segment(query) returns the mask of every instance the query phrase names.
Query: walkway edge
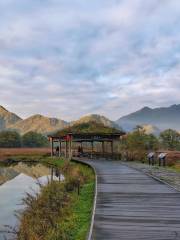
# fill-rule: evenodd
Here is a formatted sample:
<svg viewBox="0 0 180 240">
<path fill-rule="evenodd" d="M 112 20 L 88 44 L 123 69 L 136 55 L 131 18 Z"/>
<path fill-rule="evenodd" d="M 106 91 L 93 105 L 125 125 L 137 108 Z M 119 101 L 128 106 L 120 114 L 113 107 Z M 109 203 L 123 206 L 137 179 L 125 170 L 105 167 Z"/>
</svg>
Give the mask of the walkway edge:
<svg viewBox="0 0 180 240">
<path fill-rule="evenodd" d="M 92 168 L 94 172 L 95 176 L 95 191 L 93 203 L 92 215 L 91 219 L 91 223 L 88 235 L 87 236 L 87 240 L 93 240 L 92 237 L 93 228 L 94 224 L 95 213 L 96 209 L 97 195 L 97 173 L 95 167 L 94 167 L 89 163 L 79 160 L 73 158 L 71 161 L 74 161 L 79 163 L 84 164 Z"/>
<path fill-rule="evenodd" d="M 166 185 L 171 188 L 180 193 L 179 189 L 178 189 L 164 180 L 161 179 L 151 174 L 152 173 L 144 172 L 144 171 L 140 169 L 135 167 L 136 166 L 130 166 L 124 162 L 121 163 L 124 164 L 124 165 L 129 167 L 130 168 L 134 169 L 140 172 L 141 172 L 157 181 L 162 183 Z"/>
</svg>

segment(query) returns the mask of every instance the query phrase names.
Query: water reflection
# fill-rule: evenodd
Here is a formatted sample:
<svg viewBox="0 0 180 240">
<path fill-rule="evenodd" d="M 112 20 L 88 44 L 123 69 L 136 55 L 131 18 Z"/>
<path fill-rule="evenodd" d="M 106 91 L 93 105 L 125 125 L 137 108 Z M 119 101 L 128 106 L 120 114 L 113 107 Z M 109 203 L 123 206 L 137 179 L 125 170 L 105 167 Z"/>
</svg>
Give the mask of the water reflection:
<svg viewBox="0 0 180 240">
<path fill-rule="evenodd" d="M 28 164 L 20 163 L 13 166 L 5 167 L 0 167 L 0 177 L 1 181 L 0 190 L 0 231 L 4 231 L 4 225 L 8 225 L 13 226 L 17 225 L 18 223 L 17 217 L 14 215 L 15 211 L 20 212 L 25 208 L 21 203 L 22 198 L 25 196 L 26 192 L 31 193 L 39 191 L 39 187 L 37 181 L 43 184 L 47 184 L 47 182 L 52 180 L 63 181 L 65 177 L 56 169 L 45 166 L 41 164 L 32 165 Z M 0 233 L 0 240 L 4 240 L 4 234 Z"/>
</svg>

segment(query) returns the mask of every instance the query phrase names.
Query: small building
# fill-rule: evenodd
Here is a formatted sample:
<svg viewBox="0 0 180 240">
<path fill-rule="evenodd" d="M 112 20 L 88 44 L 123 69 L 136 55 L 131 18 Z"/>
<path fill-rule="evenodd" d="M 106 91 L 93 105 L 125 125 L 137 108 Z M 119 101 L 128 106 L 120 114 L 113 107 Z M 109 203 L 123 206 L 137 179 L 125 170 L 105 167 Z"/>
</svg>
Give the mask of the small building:
<svg viewBox="0 0 180 240">
<path fill-rule="evenodd" d="M 113 128 L 107 127 L 102 124 L 98 124 L 93 122 L 94 123 L 83 123 L 69 127 L 54 134 L 49 136 L 49 140 L 51 144 L 51 156 L 54 156 L 54 148 L 58 149 L 58 155 L 61 156 L 62 154 L 62 147 L 63 145 L 64 154 L 65 158 L 70 159 L 72 158 L 73 154 L 74 145 L 76 144 L 76 148 L 78 143 L 82 149 L 83 143 L 89 143 L 91 147 L 91 156 L 93 155 L 95 142 L 96 143 L 101 143 L 101 151 L 104 156 L 105 150 L 106 152 L 105 145 L 106 142 L 110 143 L 111 149 L 111 153 L 113 156 L 114 152 L 114 143 L 115 141 L 119 141 L 121 140 L 121 136 L 125 134 L 123 131 Z"/>
</svg>

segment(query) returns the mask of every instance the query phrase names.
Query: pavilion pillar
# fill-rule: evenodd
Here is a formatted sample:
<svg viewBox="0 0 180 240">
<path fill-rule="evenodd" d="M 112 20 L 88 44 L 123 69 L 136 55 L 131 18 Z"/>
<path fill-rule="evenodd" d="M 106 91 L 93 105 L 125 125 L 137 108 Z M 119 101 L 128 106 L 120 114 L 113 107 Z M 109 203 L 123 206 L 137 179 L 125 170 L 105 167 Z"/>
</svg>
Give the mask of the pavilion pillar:
<svg viewBox="0 0 180 240">
<path fill-rule="evenodd" d="M 68 155 L 67 157 L 68 153 L 68 143 L 66 139 L 65 146 L 65 157 L 67 160 Z"/>
<path fill-rule="evenodd" d="M 61 155 L 61 149 L 62 151 L 61 146 L 61 140 L 59 140 L 59 158 Z"/>
<path fill-rule="evenodd" d="M 71 138 L 71 160 L 73 156 L 73 142 Z"/>
<path fill-rule="evenodd" d="M 104 141 L 102 141 L 102 154 L 104 158 L 105 152 Z"/>
<path fill-rule="evenodd" d="M 51 169 L 51 183 L 53 180 L 53 174 L 54 170 L 53 172 L 53 166 Z"/>
<path fill-rule="evenodd" d="M 112 139 L 111 144 L 111 149 L 112 159 L 114 156 L 114 141 Z"/>
<path fill-rule="evenodd" d="M 93 158 L 94 146 L 94 141 L 92 141 L 91 144 L 91 158 Z"/>
<path fill-rule="evenodd" d="M 68 142 L 69 146 L 68 146 L 69 148 L 68 151 L 69 149 L 68 154 L 68 159 L 71 160 L 72 156 L 72 140 L 69 140 L 69 144 Z"/>
<path fill-rule="evenodd" d="M 53 157 L 54 153 L 54 141 L 52 137 L 51 139 L 51 157 Z"/>
</svg>

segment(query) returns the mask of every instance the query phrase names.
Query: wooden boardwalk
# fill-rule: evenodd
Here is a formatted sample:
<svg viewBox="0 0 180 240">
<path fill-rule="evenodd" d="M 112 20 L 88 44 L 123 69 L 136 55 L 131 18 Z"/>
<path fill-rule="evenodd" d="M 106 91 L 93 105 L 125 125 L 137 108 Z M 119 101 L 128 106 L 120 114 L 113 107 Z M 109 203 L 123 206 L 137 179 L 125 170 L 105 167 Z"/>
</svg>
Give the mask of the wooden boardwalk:
<svg viewBox="0 0 180 240">
<path fill-rule="evenodd" d="M 176 191 L 172 188 L 138 171 L 121 164 L 120 162 L 100 160 L 87 161 L 97 170 L 97 181 L 98 179 L 97 192 L 98 190 L 95 218 L 93 229 L 93 240 L 169 240 L 173 240 L 177 239 L 180 240 L 180 193 Z"/>
</svg>

